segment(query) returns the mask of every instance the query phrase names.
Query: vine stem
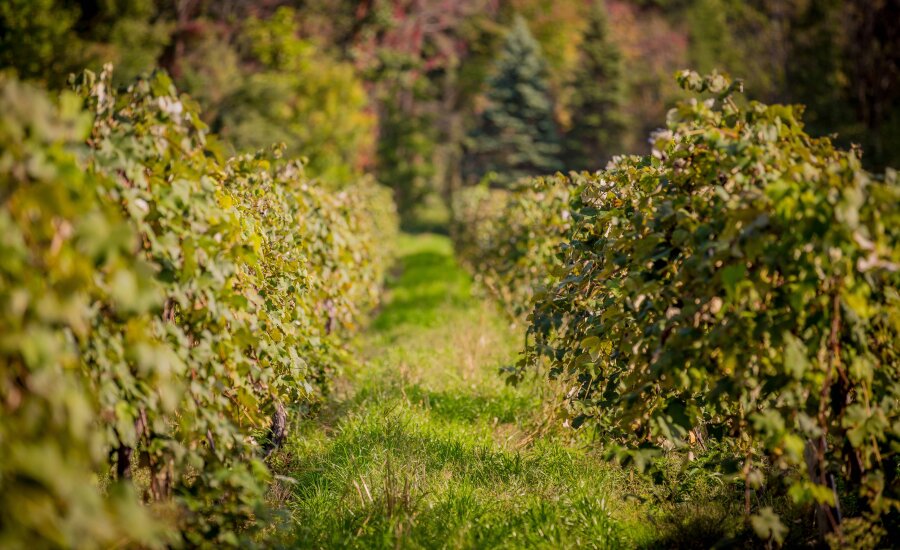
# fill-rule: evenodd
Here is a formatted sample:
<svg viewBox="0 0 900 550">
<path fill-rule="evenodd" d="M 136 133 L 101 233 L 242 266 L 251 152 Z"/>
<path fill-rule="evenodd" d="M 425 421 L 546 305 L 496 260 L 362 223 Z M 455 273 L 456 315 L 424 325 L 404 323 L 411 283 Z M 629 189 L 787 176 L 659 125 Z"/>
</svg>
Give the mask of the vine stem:
<svg viewBox="0 0 900 550">
<path fill-rule="evenodd" d="M 820 522 L 820 531 L 822 535 L 828 532 L 835 532 L 843 543 L 840 514 L 840 507 L 833 480 L 826 470 L 827 435 L 828 431 L 827 406 L 829 402 L 829 394 L 836 369 L 840 372 L 840 348 L 839 335 L 841 327 L 840 296 L 836 284 L 831 296 L 832 314 L 829 338 L 829 345 L 830 351 L 826 376 L 821 389 L 818 415 L 819 425 L 822 433 L 814 444 L 815 464 L 808 464 L 809 472 L 815 483 L 831 489 L 835 500 L 834 507 L 817 504 L 818 513 L 826 520 Z"/>
</svg>

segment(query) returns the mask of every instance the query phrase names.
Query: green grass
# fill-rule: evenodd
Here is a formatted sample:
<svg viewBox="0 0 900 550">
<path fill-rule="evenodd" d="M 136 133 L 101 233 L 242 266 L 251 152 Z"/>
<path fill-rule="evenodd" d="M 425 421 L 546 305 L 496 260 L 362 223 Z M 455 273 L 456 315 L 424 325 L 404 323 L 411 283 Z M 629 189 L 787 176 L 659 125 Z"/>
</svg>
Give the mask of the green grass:
<svg viewBox="0 0 900 550">
<path fill-rule="evenodd" d="M 448 239 L 434 235 L 402 236 L 400 272 L 390 283 L 385 307 L 356 345 L 362 359 L 339 380 L 334 398 L 321 414 L 298 427 L 274 463 L 281 475 L 271 494 L 273 502 L 289 512 L 287 545 L 299 547 L 416 548 L 610 548 L 651 546 L 660 541 L 660 526 L 648 520 L 653 511 L 627 495 L 645 490 L 626 473 L 591 455 L 590 448 L 569 437 L 557 436 L 542 423 L 541 385 L 506 386 L 498 369 L 513 362 L 522 342 L 521 328 L 512 328 L 495 309 L 472 295 L 469 277 L 456 265 Z M 714 530 L 723 528 L 714 517 Z"/>
</svg>

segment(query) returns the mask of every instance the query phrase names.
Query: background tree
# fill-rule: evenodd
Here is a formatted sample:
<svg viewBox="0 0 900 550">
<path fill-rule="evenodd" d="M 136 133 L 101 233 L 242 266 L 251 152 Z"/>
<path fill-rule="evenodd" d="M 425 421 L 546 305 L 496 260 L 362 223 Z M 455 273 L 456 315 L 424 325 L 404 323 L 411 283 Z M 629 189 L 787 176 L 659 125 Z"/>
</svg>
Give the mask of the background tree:
<svg viewBox="0 0 900 550">
<path fill-rule="evenodd" d="M 624 86 L 622 57 L 620 49 L 610 40 L 605 5 L 601 3 L 591 8 L 588 24 L 579 49 L 579 63 L 573 83 L 569 110 L 572 114 L 571 127 L 565 139 L 565 154 L 568 168 L 575 170 L 593 170 L 601 168 L 612 155 L 625 150 L 623 142 L 627 125 L 624 109 L 626 91 Z"/>
<path fill-rule="evenodd" d="M 488 79 L 485 93 L 488 104 L 480 116 L 478 125 L 470 135 L 469 159 L 467 170 L 472 177 L 480 178 L 491 172 L 495 172 L 494 181 L 500 185 L 507 185 L 524 176 L 552 173 L 562 168 L 558 158 L 561 148 L 548 81 L 547 66 L 538 43 L 531 34 L 524 19 L 518 16 L 509 32 L 494 67 L 494 74 Z"/>
<path fill-rule="evenodd" d="M 12 67 L 20 78 L 37 81 L 53 89 L 63 88 L 70 73 L 77 73 L 87 66 L 97 69 L 104 63 L 113 62 L 116 66 L 117 83 L 130 82 L 137 75 L 153 68 L 169 39 L 170 24 L 156 17 L 158 3 L 153 0 L 110 0 L 102 2 L 69 2 L 61 0 L 4 0 L 0 5 L 0 67 Z"/>
<path fill-rule="evenodd" d="M 389 89 L 382 100 L 380 106 L 378 143 L 376 153 L 376 173 L 379 180 L 394 189 L 394 197 L 401 215 L 406 219 L 430 191 L 429 185 L 434 174 L 433 156 L 436 148 L 436 137 L 432 120 L 423 113 L 417 112 L 415 101 L 418 91 L 402 87 Z"/>
<path fill-rule="evenodd" d="M 798 101 L 806 106 L 804 122 L 810 133 L 816 135 L 825 135 L 839 131 L 846 138 L 859 139 L 848 130 L 853 126 L 853 108 L 846 98 L 845 82 L 847 78 L 842 65 L 842 43 L 834 38 L 840 37 L 845 23 L 841 8 L 841 0 L 811 0 L 798 11 L 792 22 L 790 37 L 791 62 L 786 68 L 792 100 Z"/>
<path fill-rule="evenodd" d="M 53 0 L 11 0 L 0 3 L 0 66 L 12 68 L 20 78 L 41 81 L 46 85 L 56 87 L 64 84 L 67 72 L 80 61 L 72 53 L 82 48 L 72 28 L 78 18 L 78 11 L 74 9 L 65 9 Z"/>
<path fill-rule="evenodd" d="M 844 0 L 844 18 L 848 32 L 844 57 L 845 72 L 850 76 L 846 95 L 854 109 L 858 123 L 857 132 L 851 138 L 861 143 L 873 167 L 883 166 L 900 167 L 900 26 L 896 25 L 900 18 L 900 3 L 895 0 Z"/>
<path fill-rule="evenodd" d="M 311 42 L 298 37 L 295 13 L 291 8 L 279 8 L 270 19 L 250 19 L 241 38 L 245 52 L 246 65 L 256 70 L 248 69 L 239 87 L 225 99 L 213 127 L 239 152 L 264 148 L 275 142 L 285 142 L 288 156 L 304 155 L 308 160 L 307 166 L 310 174 L 342 184 L 353 179 L 371 154 L 374 131 L 374 118 L 369 110 L 369 100 L 361 80 L 351 64 L 337 60 Z"/>
<path fill-rule="evenodd" d="M 368 140 L 397 137 L 388 118 L 414 119 L 434 135 L 429 158 L 409 147 L 402 163 L 418 165 L 414 180 L 427 191 L 419 197 L 447 196 L 462 183 L 466 129 L 479 123 L 489 71 L 517 14 L 523 18 L 547 60 L 547 80 L 555 102 L 554 117 L 563 129 L 593 114 L 575 107 L 579 49 L 589 19 L 587 10 L 600 0 L 367 0 L 8 0 L 0 3 L 0 67 L 54 89 L 65 88 L 68 76 L 86 67 L 98 72 L 104 62 L 113 62 L 118 85 L 159 66 L 168 70 L 178 85 L 201 103 L 205 120 L 215 126 L 228 114 L 261 141 L 272 132 L 283 132 L 295 98 L 308 92 L 275 77 L 296 80 L 289 65 L 264 63 L 243 45 L 249 26 L 275 20 L 280 7 L 293 6 L 296 12 L 287 36 L 315 46 L 311 64 L 322 61 L 322 72 L 337 64 L 360 84 L 367 103 L 363 110 L 379 119 L 367 125 Z M 769 102 L 804 103 L 809 131 L 815 135 L 836 134 L 835 142 L 845 147 L 857 142 L 865 150 L 864 161 L 873 170 L 900 165 L 900 85 L 900 35 L 896 30 L 897 0 L 605 0 L 609 40 L 622 53 L 625 89 L 623 108 L 627 130 L 615 153 L 648 153 L 649 145 L 640 138 L 663 124 L 667 110 L 681 94 L 669 76 L 683 67 L 724 72 L 744 79 L 749 95 Z M 271 138 L 291 143 L 291 135 L 317 135 L 334 126 L 338 135 L 346 118 L 340 110 L 323 109 L 314 117 L 289 116 L 293 130 Z M 388 152 L 392 145 L 376 143 L 355 160 L 362 167 L 389 167 L 390 158 L 374 159 L 376 151 Z M 393 179 L 389 184 L 408 187 L 410 179 Z M 323 80 L 349 80 L 334 73 Z M 406 96 L 401 99 L 392 95 L 398 88 Z M 361 88 L 354 84 L 346 88 L 356 94 Z"/>
</svg>

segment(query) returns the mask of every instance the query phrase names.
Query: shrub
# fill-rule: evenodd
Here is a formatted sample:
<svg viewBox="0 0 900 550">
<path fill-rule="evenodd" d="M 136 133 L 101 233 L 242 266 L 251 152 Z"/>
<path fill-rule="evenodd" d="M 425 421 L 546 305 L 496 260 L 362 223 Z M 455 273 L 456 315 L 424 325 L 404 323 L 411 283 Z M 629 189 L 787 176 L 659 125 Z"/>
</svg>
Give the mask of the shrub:
<svg viewBox="0 0 900 550">
<path fill-rule="evenodd" d="M 246 545 L 253 542 L 253 525 L 263 525 L 264 494 L 269 475 L 263 457 L 283 438 L 287 411 L 309 409 L 326 389 L 329 371 L 343 356 L 346 337 L 376 303 L 380 281 L 390 259 L 388 241 L 397 222 L 389 192 L 365 180 L 333 193 L 304 176 L 300 163 L 279 160 L 281 149 L 222 160 L 191 99 L 177 94 L 166 74 L 157 73 L 119 92 L 112 88 L 108 69 L 98 77 L 86 72 L 76 85 L 94 117 L 93 127 L 71 93 L 57 107 L 38 91 L 8 80 L 0 83 L 4 105 L 1 220 L 5 237 L 0 295 L 5 342 L 0 365 L 0 403 L 5 408 L 0 427 L 0 500 L 20 499 L 3 507 L 0 540 L 15 546 L 32 539 L 60 546 L 176 542 L 157 525 L 176 527 L 186 545 Z M 154 522 L 124 481 L 133 477 L 159 521 Z M 92 471 L 112 479 L 106 496 L 91 485 Z M 114 457 L 115 473 L 104 470 L 102 457 Z M 89 129 L 87 146 L 78 144 Z"/>
<path fill-rule="evenodd" d="M 491 189 L 484 185 L 464 188 L 454 196 L 452 235 L 458 255 L 474 276 L 504 307 L 513 318 L 520 318 L 530 310 L 533 297 L 542 292 L 550 277 L 549 268 L 560 244 L 570 228 L 571 218 L 568 203 L 578 184 L 560 176 L 522 180 L 510 190 Z"/>
<path fill-rule="evenodd" d="M 799 107 L 737 102 L 738 85 L 717 74 L 704 78 L 686 70 L 677 79 L 687 91 L 712 97 L 684 101 L 668 114 L 668 130 L 655 134 L 653 156 L 618 158 L 612 167 L 589 179 L 575 202 L 575 221 L 565 243 L 552 289 L 535 304 L 531 330 L 536 339 L 527 357 L 548 356 L 553 374 L 569 377 L 573 383 L 568 402 L 576 423 L 592 418 L 613 450 L 641 465 L 667 448 L 700 445 L 707 437 L 725 442 L 739 462 L 731 464 L 750 488 L 759 486 L 766 466 L 782 471 L 795 503 L 816 503 L 828 529 L 837 529 L 835 476 L 859 499 L 858 509 L 844 510 L 871 518 L 896 512 L 900 495 L 897 465 L 900 436 L 900 363 L 896 345 L 900 331 L 900 193 L 894 171 L 881 178 L 863 171 L 857 151 L 837 151 L 827 138 L 812 138 L 803 131 Z M 771 512 L 763 509 L 753 523 L 759 532 L 780 541 L 786 530 Z"/>
<path fill-rule="evenodd" d="M 0 547 L 19 548 L 30 544 L 42 547 L 103 547 L 127 543 L 147 545 L 161 542 L 157 528 L 127 486 L 113 483 L 105 492 L 97 491 L 95 473 L 101 470 L 108 448 L 94 430 L 105 421 L 96 405 L 97 393 L 80 369 L 82 349 L 89 346 L 98 317 L 110 317 L 129 329 L 114 344 L 121 354 L 152 353 L 156 344 L 151 333 L 149 310 L 161 303 L 148 264 L 134 255 L 138 235 L 115 206 L 102 198 L 111 182 L 99 175 L 85 172 L 74 155 L 90 129 L 91 119 L 80 110 L 78 97 L 68 92 L 55 104 L 36 89 L 0 76 L 0 313 L 0 513 Z M 142 381 L 153 382 L 164 394 L 171 391 L 171 372 L 165 373 L 164 365 L 146 364 Z"/>
</svg>

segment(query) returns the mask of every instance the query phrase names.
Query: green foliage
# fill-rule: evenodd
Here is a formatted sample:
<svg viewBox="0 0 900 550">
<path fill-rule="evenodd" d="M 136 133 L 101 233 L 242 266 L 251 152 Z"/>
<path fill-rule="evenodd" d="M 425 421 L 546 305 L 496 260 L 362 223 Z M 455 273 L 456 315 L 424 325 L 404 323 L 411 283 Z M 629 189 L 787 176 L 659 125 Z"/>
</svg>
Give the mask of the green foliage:
<svg viewBox="0 0 900 550">
<path fill-rule="evenodd" d="M 3 510 L 32 511 L 3 520 L 1 535 L 15 544 L 39 535 L 58 545 L 106 545 L 113 540 L 154 542 L 154 529 L 132 492 L 117 485 L 131 477 L 165 524 L 178 529 L 185 545 L 248 545 L 265 520 L 264 495 L 270 475 L 262 461 L 270 415 L 282 406 L 300 412 L 310 409 L 327 388 L 329 373 L 344 356 L 343 341 L 376 302 L 381 279 L 390 260 L 389 243 L 397 223 L 389 192 L 364 179 L 332 194 L 304 175 L 301 163 L 278 161 L 282 150 L 221 160 L 210 146 L 211 137 L 192 100 L 178 95 L 167 76 L 159 72 L 117 94 L 108 69 L 99 78 L 87 71 L 76 84 L 95 118 L 87 148 L 79 148 L 80 163 L 68 152 L 91 125 L 73 97 L 64 95 L 62 115 L 54 113 L 45 99 L 31 100 L 16 82 L 4 83 L 4 140 L 11 143 L 3 165 L 3 218 L 9 252 L 3 273 L 5 343 L 0 384 L 5 411 L 0 435 L 3 499 L 24 498 Z M 106 476 L 101 459 L 116 456 L 114 481 L 106 501 L 90 482 L 91 471 Z M 30 477 L 50 487 L 41 491 L 19 486 Z"/>
<path fill-rule="evenodd" d="M 535 306 L 531 331 L 536 339 L 527 354 L 549 357 L 552 373 L 571 382 L 568 403 L 574 420 L 593 419 L 616 454 L 644 464 L 664 448 L 691 446 L 705 437 L 722 441 L 742 464 L 739 470 L 749 490 L 761 484 L 763 467 L 780 471 L 794 502 L 834 506 L 830 474 L 844 480 L 843 492 L 859 502 L 855 514 L 895 514 L 900 497 L 895 467 L 900 433 L 897 339 L 900 334 L 900 191 L 894 171 L 879 179 L 863 170 L 856 152 L 837 151 L 827 138 L 813 139 L 804 132 L 797 107 L 752 103 L 741 109 L 732 96 L 739 86 L 716 74 L 705 78 L 686 70 L 678 81 L 688 92 L 711 94 L 709 99 L 690 98 L 669 112 L 668 129 L 654 136 L 652 157 L 621 157 L 611 168 L 589 179 L 573 203 L 576 214 L 573 230 L 566 240 L 554 288 Z M 764 513 L 753 522 L 779 541 L 784 528 Z"/>
<path fill-rule="evenodd" d="M 133 254 L 138 235 L 123 218 L 116 206 L 102 199 L 111 182 L 95 174 L 85 172 L 74 154 L 90 131 L 90 118 L 81 111 L 78 97 L 65 93 L 56 105 L 37 89 L 6 78 L 0 78 L 0 255 L 0 443 L 0 546 L 5 548 L 44 547 L 104 547 L 127 544 L 159 544 L 155 527 L 129 487 L 116 484 L 101 493 L 95 486 L 95 473 L 101 470 L 107 448 L 95 430 L 102 420 L 89 379 L 81 375 L 79 350 L 89 344 L 98 315 L 112 316 L 132 328 L 129 345 L 132 351 L 152 345 L 147 314 L 149 308 L 160 305 L 147 264 Z M 149 363 L 145 366 L 152 374 L 157 368 Z"/>
<path fill-rule="evenodd" d="M 226 169 L 205 150 L 206 130 L 193 104 L 176 94 L 167 76 L 161 74 L 137 82 L 120 95 L 113 91 L 108 70 L 98 79 L 88 72 L 78 85 L 96 118 L 91 138 L 90 168 L 113 179 L 116 185 L 109 192 L 109 202 L 121 204 L 141 236 L 143 256 L 151 263 L 157 284 L 164 294 L 164 306 L 148 332 L 158 337 L 156 347 L 132 352 L 116 341 L 128 334 L 114 319 L 98 318 L 98 332 L 86 354 L 87 372 L 98 389 L 106 445 L 112 448 L 137 448 L 149 474 L 148 494 L 156 501 L 176 497 L 191 513 L 180 514 L 181 529 L 187 538 L 199 537 L 222 543 L 235 542 L 240 527 L 259 507 L 265 472 L 241 426 L 263 428 L 267 409 L 277 399 L 300 400 L 302 383 L 312 377 L 307 366 L 294 361 L 268 324 L 267 312 L 252 265 L 266 264 L 259 221 L 241 214 L 237 197 L 225 186 Z M 151 365 L 171 374 L 177 386 L 170 387 L 142 379 L 141 365 Z M 118 463 L 119 474 L 128 466 Z M 220 500 L 234 505 L 217 505 Z"/>
<path fill-rule="evenodd" d="M 563 176 L 523 180 L 514 189 L 491 189 L 484 185 L 466 187 L 454 195 L 452 234 L 457 254 L 479 284 L 487 288 L 513 318 L 518 318 L 530 310 L 534 296 L 543 293 L 550 278 L 549 267 L 558 251 L 558 247 L 570 230 L 572 218 L 568 205 L 575 187 Z"/>
<path fill-rule="evenodd" d="M 280 8 L 269 20 L 251 19 L 244 25 L 244 41 L 250 58 L 263 67 L 242 76 L 243 80 L 234 92 L 223 100 L 215 126 L 223 138 L 240 152 L 251 151 L 280 141 L 287 145 L 286 155 L 294 157 L 302 155 L 308 159 L 307 168 L 310 174 L 329 181 L 350 182 L 356 177 L 357 171 L 372 145 L 374 121 L 367 109 L 368 99 L 364 88 L 352 65 L 337 60 L 326 54 L 309 42 L 298 38 L 294 12 L 288 8 Z"/>
<path fill-rule="evenodd" d="M 622 55 L 610 38 L 605 7 L 602 3 L 593 7 L 590 13 L 587 27 L 579 49 L 580 58 L 572 88 L 572 96 L 569 102 L 569 108 L 572 113 L 572 124 L 565 137 L 567 167 L 573 170 L 595 170 L 604 166 L 614 153 L 623 151 L 623 139 L 627 124 L 624 113 L 625 94 Z"/>
<path fill-rule="evenodd" d="M 560 168 L 559 160 L 560 146 L 549 87 L 547 68 L 539 46 L 521 17 L 517 17 L 508 35 L 494 67 L 494 73 L 487 82 L 486 97 L 488 104 L 480 116 L 478 126 L 470 136 L 469 154 L 472 173 L 478 180 L 490 173 L 498 184 L 508 186 L 523 177 L 551 173 Z"/>
</svg>

